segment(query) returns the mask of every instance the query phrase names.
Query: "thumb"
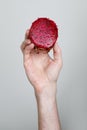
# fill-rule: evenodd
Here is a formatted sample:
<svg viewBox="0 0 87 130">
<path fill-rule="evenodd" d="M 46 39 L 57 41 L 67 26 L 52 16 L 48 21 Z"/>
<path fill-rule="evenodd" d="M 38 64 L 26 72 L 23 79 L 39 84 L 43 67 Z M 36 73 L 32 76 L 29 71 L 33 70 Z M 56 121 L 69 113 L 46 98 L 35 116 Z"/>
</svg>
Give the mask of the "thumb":
<svg viewBox="0 0 87 130">
<path fill-rule="evenodd" d="M 61 49 L 57 43 L 56 42 L 53 48 L 54 61 L 54 62 L 58 63 L 59 66 L 62 67 L 62 63 L 63 65 L 62 60 L 62 53 Z"/>
</svg>

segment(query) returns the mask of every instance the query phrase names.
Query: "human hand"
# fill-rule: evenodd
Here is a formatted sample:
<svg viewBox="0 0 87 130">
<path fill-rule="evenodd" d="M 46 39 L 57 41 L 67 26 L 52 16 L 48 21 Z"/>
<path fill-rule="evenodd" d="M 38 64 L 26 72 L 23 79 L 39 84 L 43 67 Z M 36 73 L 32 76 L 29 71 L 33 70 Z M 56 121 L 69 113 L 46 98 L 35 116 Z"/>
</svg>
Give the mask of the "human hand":
<svg viewBox="0 0 87 130">
<path fill-rule="evenodd" d="M 38 92 L 39 94 L 45 91 L 51 91 L 51 93 L 54 91 L 56 91 L 56 87 L 53 86 L 56 86 L 57 81 L 60 71 L 62 67 L 62 53 L 60 48 L 56 42 L 53 48 L 53 58 L 54 56 L 53 60 L 49 55 L 47 51 L 43 50 L 39 50 L 35 49 L 35 45 L 32 43 L 31 42 L 28 38 L 29 30 L 27 30 L 25 35 L 25 39 L 21 46 L 21 49 L 23 53 L 23 61 L 26 74 L 28 79 L 33 86 L 37 94 Z"/>
</svg>

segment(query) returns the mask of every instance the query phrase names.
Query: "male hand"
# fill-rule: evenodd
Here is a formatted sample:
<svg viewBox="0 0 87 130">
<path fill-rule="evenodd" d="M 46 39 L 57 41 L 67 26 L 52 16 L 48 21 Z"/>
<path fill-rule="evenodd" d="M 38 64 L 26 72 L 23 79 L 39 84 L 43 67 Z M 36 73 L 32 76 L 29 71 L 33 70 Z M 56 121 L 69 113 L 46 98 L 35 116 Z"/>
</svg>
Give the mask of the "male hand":
<svg viewBox="0 0 87 130">
<path fill-rule="evenodd" d="M 47 50 L 43 50 L 37 49 L 33 43 L 28 39 L 29 30 L 26 31 L 25 39 L 21 46 L 21 49 L 23 53 L 24 65 L 25 71 L 27 76 L 29 80 L 33 86 L 34 88 L 37 101 L 38 115 L 38 130 L 61 130 L 61 127 L 58 112 L 57 108 L 56 95 L 57 81 L 60 71 L 62 67 L 62 57 L 61 50 L 57 43 L 54 45 L 53 50 L 53 58 L 54 56 L 53 60 L 49 55 Z"/>
<path fill-rule="evenodd" d="M 35 49 L 35 45 L 32 43 L 31 42 L 28 38 L 29 30 L 27 30 L 25 35 L 25 39 L 21 46 L 21 49 L 23 53 L 23 59 L 25 71 L 28 78 L 30 82 L 33 86 L 36 92 L 36 93 L 40 94 L 47 91 L 48 93 L 48 90 L 50 94 L 55 93 L 56 91 L 56 86 L 55 88 L 59 74 L 62 67 L 62 55 L 61 50 L 57 43 L 56 42 L 53 48 L 53 58 L 54 56 L 53 60 L 49 55 L 47 51 L 43 50 L 39 50 Z"/>
</svg>

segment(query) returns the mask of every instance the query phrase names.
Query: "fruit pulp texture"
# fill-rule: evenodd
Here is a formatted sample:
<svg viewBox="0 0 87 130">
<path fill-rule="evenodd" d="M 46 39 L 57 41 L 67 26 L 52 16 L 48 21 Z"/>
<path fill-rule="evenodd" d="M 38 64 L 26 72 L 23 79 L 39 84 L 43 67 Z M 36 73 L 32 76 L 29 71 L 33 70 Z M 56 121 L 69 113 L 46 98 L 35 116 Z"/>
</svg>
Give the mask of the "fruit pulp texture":
<svg viewBox="0 0 87 130">
<path fill-rule="evenodd" d="M 48 49 L 53 47 L 57 39 L 58 35 L 58 30 L 56 25 L 53 21 L 46 18 L 40 18 L 38 19 L 32 23 L 32 25 L 30 29 L 29 36 L 29 37 L 31 41 L 32 42 L 39 48 L 43 48 Z"/>
</svg>

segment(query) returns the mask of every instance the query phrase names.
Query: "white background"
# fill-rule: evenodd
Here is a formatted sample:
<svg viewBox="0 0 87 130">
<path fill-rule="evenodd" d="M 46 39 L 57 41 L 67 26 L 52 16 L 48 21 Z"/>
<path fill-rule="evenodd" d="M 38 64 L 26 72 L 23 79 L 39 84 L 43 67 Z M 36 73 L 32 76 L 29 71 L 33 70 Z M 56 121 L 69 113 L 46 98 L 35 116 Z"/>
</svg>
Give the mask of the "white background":
<svg viewBox="0 0 87 130">
<path fill-rule="evenodd" d="M 23 40 L 26 29 L 30 27 L 32 21 L 39 17 L 48 17 L 52 19 L 57 23 L 59 30 L 59 37 L 58 42 L 62 50 L 63 56 L 63 68 L 61 72 L 60 77 L 58 81 L 58 90 L 57 97 L 59 113 L 62 127 L 62 130 L 87 130 L 87 1 L 85 0 L 6 0 L 0 0 L 0 130 L 34 130 L 38 129 L 37 126 L 37 112 L 36 101 L 34 96 L 34 92 L 32 87 L 28 81 L 25 74 L 22 62 L 22 54 L 20 50 L 20 45 Z"/>
</svg>

